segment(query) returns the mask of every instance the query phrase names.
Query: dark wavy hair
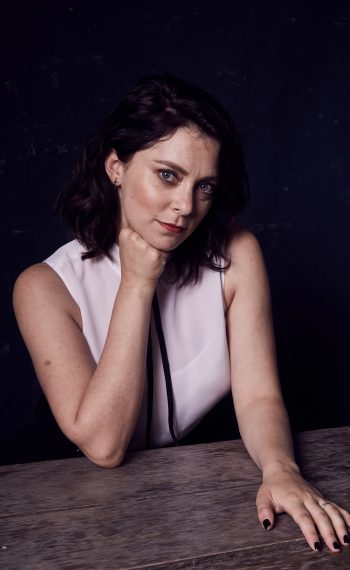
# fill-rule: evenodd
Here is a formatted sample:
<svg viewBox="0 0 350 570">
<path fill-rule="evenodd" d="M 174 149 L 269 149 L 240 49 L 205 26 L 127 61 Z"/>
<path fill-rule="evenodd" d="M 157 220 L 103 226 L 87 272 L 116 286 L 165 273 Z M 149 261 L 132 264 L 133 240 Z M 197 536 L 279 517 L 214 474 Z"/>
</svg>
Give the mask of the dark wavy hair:
<svg viewBox="0 0 350 570">
<path fill-rule="evenodd" d="M 105 160 L 113 148 L 122 162 L 128 163 L 136 152 L 151 146 L 158 140 L 170 137 L 179 127 L 194 126 L 220 143 L 218 162 L 218 183 L 209 212 L 190 237 L 177 247 L 172 253 L 171 262 L 175 270 L 176 279 L 183 284 L 198 281 L 200 266 L 207 266 L 215 270 L 221 271 L 220 258 L 229 263 L 225 251 L 228 241 L 237 227 L 237 216 L 245 207 L 248 197 L 248 184 L 239 137 L 232 119 L 216 100 L 200 88 L 168 74 L 156 74 L 141 79 L 127 94 L 101 126 L 94 131 L 88 139 L 75 166 L 70 184 L 59 196 L 56 205 L 56 210 L 67 223 L 76 239 L 86 248 L 83 259 L 109 254 L 110 248 L 116 243 L 118 236 L 119 202 L 117 193 L 106 172 Z"/>
</svg>

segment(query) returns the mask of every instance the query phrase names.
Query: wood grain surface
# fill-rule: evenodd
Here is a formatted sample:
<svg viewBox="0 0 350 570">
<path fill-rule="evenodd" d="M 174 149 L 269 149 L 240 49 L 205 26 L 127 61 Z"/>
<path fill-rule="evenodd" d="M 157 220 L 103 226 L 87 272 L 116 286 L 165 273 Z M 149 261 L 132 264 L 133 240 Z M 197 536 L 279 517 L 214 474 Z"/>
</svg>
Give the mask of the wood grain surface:
<svg viewBox="0 0 350 570">
<path fill-rule="evenodd" d="M 0 467 L 0 568 L 5 570 L 66 568 L 75 569 L 120 569 L 143 568 L 153 569 L 218 568 L 243 570 L 247 568 L 267 569 L 350 568 L 350 547 L 337 554 L 330 553 L 325 547 L 321 553 L 312 553 L 295 524 L 287 515 L 280 515 L 273 531 L 264 531 L 256 520 L 255 499 L 261 475 L 239 440 L 182 447 L 128 453 L 125 464 L 115 470 L 107 470 L 96 467 L 84 458 L 80 458 Z M 350 471 L 350 427 L 301 433 L 296 438 L 296 449 L 304 474 L 328 498 L 349 509 L 350 505 L 349 475 Z"/>
</svg>

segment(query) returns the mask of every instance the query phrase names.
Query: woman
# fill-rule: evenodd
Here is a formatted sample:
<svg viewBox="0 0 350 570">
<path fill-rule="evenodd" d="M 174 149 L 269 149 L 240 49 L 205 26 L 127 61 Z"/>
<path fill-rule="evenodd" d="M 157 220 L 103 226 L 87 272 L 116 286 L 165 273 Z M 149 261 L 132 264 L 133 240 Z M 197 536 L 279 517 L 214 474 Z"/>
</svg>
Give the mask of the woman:
<svg viewBox="0 0 350 570">
<path fill-rule="evenodd" d="M 273 527 L 275 514 L 286 511 L 297 521 L 312 550 L 321 549 L 317 529 L 332 552 L 349 543 L 350 514 L 325 499 L 302 478 L 294 459 L 287 415 L 279 387 L 271 319 L 268 282 L 260 249 L 254 237 L 236 224 L 237 215 L 246 203 L 246 179 L 238 137 L 230 118 L 217 102 L 201 90 L 168 75 L 146 77 L 131 90 L 104 124 L 89 138 L 67 191 L 59 198 L 58 209 L 70 225 L 76 239 L 62 247 L 44 262 L 28 269 L 18 278 L 13 297 L 18 322 L 46 397 L 62 431 L 97 465 L 113 468 L 121 463 L 128 447 L 163 446 L 182 438 L 231 387 L 241 436 L 250 454 L 263 473 L 263 482 L 257 496 L 258 518 L 266 529 Z"/>
</svg>

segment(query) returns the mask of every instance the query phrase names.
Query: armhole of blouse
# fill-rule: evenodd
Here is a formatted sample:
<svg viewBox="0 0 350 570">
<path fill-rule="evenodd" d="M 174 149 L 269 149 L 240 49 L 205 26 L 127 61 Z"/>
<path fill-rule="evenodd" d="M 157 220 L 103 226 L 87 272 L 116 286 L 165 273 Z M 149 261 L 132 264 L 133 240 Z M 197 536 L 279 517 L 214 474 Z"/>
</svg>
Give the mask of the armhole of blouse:
<svg viewBox="0 0 350 570">
<path fill-rule="evenodd" d="M 66 287 L 71 296 L 80 309 L 79 298 L 79 296 L 70 282 L 67 278 L 63 273 L 60 268 L 50 263 L 49 264 L 46 260 L 41 263 L 44 263 L 50 267 L 60 278 Z"/>
<path fill-rule="evenodd" d="M 221 257 L 220 256 L 219 261 L 221 270 L 220 271 L 220 276 L 221 288 L 223 307 L 226 315 L 227 309 L 225 301 L 225 270 L 224 268 L 225 264 L 225 260 Z"/>
</svg>

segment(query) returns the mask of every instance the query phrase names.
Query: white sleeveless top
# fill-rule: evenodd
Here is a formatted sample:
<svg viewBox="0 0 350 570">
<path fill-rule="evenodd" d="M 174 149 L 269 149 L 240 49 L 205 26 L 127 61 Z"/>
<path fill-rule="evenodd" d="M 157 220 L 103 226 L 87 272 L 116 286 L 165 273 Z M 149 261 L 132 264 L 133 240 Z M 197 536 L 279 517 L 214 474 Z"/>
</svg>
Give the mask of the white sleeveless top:
<svg viewBox="0 0 350 570">
<path fill-rule="evenodd" d="M 175 431 L 178 438 L 184 437 L 202 418 L 230 389 L 230 366 L 227 342 L 222 277 L 222 273 L 203 267 L 200 272 L 200 279 L 196 285 L 188 285 L 181 288 L 160 281 L 157 288 L 161 318 L 170 367 L 174 399 L 174 417 Z M 111 251 L 113 261 L 104 256 L 97 259 L 81 260 L 81 254 L 86 250 L 75 240 L 66 244 L 45 260 L 60 276 L 81 311 L 84 335 L 97 364 L 104 346 L 116 294 L 120 283 L 120 268 L 119 249 L 116 244 Z M 151 440 L 152 446 L 163 446 L 173 442 L 168 425 L 168 408 L 165 379 L 157 335 L 152 318 L 151 329 L 154 376 Z M 145 448 L 147 405 L 147 388 L 146 384 L 140 413 L 129 448 Z"/>
</svg>

